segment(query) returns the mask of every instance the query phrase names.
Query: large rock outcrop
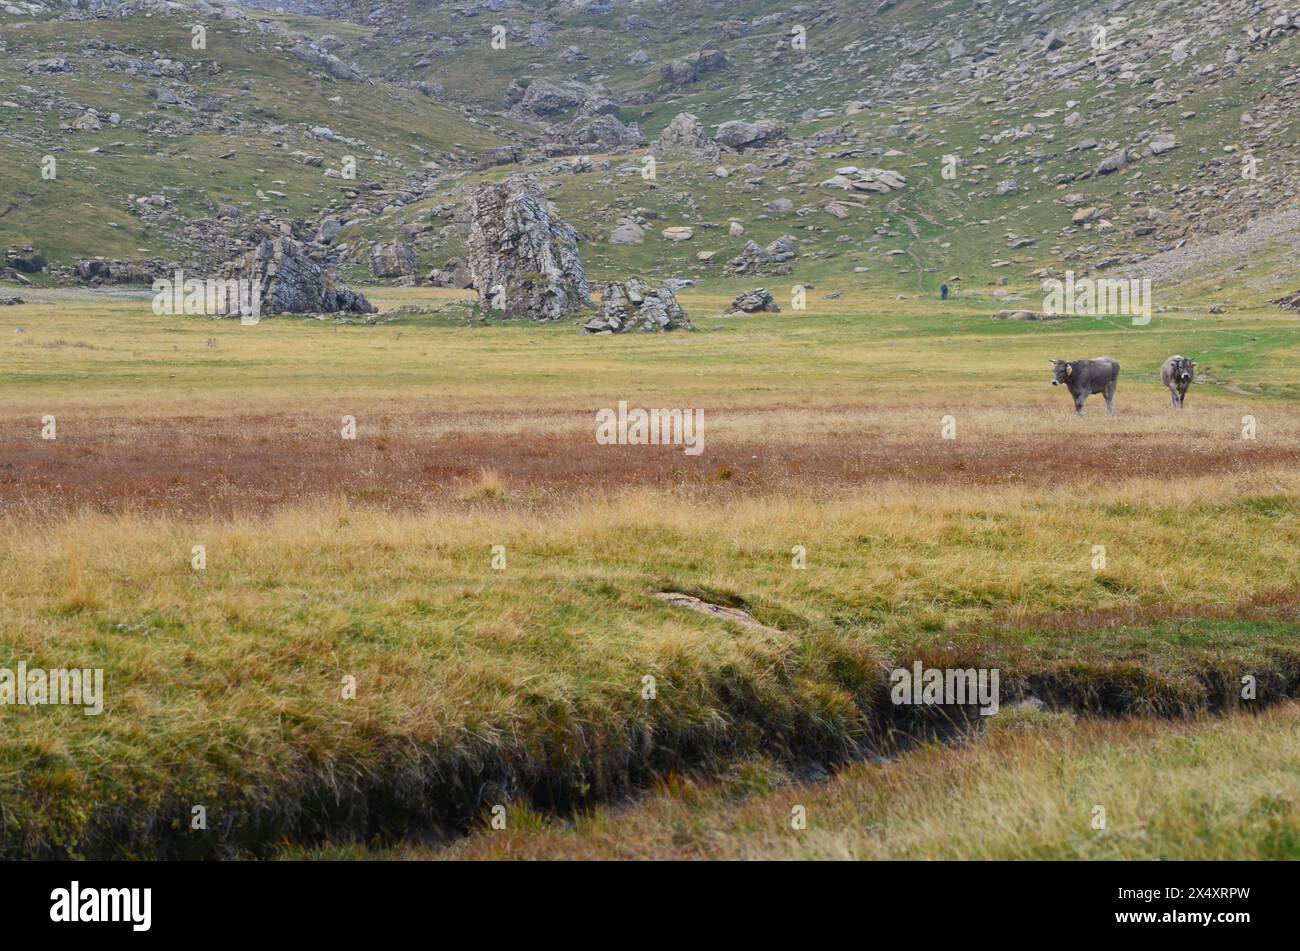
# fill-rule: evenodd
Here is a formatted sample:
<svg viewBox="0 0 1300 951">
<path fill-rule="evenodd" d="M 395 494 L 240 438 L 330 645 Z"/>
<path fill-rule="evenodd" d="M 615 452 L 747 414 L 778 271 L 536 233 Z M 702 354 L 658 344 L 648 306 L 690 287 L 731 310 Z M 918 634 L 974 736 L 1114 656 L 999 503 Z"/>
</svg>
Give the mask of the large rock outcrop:
<svg viewBox="0 0 1300 951">
<path fill-rule="evenodd" d="M 570 126 L 565 136 L 567 141 L 578 147 L 590 146 L 610 151 L 626 148 L 644 146 L 647 141 L 636 123 L 626 124 L 613 115 L 599 114 L 593 118 L 575 120 Z"/>
<path fill-rule="evenodd" d="M 437 268 L 430 270 L 425 279 L 427 283 L 437 287 L 461 289 L 469 289 L 473 287 L 473 277 L 464 261 L 458 257 L 453 257 L 448 259 L 443 268 Z"/>
<path fill-rule="evenodd" d="M 24 273 L 39 273 L 45 269 L 46 261 L 42 253 L 34 248 L 30 247 L 8 247 L 5 257 L 7 266 Z"/>
<path fill-rule="evenodd" d="M 661 79 L 664 86 L 672 87 L 694 82 L 703 76 L 724 68 L 728 63 L 725 53 L 714 44 L 707 44 L 697 52 L 682 58 L 665 63 L 661 68 Z"/>
<path fill-rule="evenodd" d="M 300 243 L 289 237 L 262 240 L 256 247 L 225 267 L 223 277 L 227 279 L 257 281 L 261 288 L 260 311 L 261 316 L 284 313 L 298 314 L 319 313 L 373 313 L 378 310 L 362 295 L 338 281 L 326 265 L 309 257 Z"/>
<path fill-rule="evenodd" d="M 676 115 L 662 131 L 654 146 L 656 152 L 667 155 L 676 154 L 696 155 L 716 162 L 719 156 L 719 149 L 716 143 L 709 138 L 701 120 L 692 113 L 683 112 Z"/>
<path fill-rule="evenodd" d="M 584 325 L 584 333 L 616 333 L 632 331 L 656 332 L 683 329 L 690 330 L 694 329 L 685 310 L 680 305 L 670 287 L 666 284 L 654 285 L 634 276 L 622 282 L 611 282 L 604 286 L 599 313 Z"/>
<path fill-rule="evenodd" d="M 759 271 L 768 271 L 778 274 L 789 273 L 792 268 L 789 264 L 796 256 L 796 243 L 790 235 L 783 235 L 764 248 L 751 240 L 747 242 L 741 253 L 729 265 L 730 270 L 737 274 L 753 273 Z"/>
<path fill-rule="evenodd" d="M 419 262 L 416 253 L 410 245 L 398 242 L 387 244 L 377 243 L 372 248 L 369 261 L 369 266 L 372 276 L 379 278 L 410 278 L 415 275 Z"/>
<path fill-rule="evenodd" d="M 715 139 L 717 143 L 737 151 L 749 148 L 755 148 L 784 139 L 787 134 L 787 127 L 775 120 L 762 119 L 752 123 L 739 120 L 734 120 L 722 123 L 717 129 Z"/>
<path fill-rule="evenodd" d="M 73 272 L 78 281 L 95 284 L 150 284 L 154 278 L 154 274 L 148 269 L 133 263 L 116 260 L 107 260 L 103 258 L 92 258 L 75 261 Z"/>
<path fill-rule="evenodd" d="M 524 111 L 540 117 L 549 116 L 573 108 L 584 107 L 588 114 L 594 115 L 609 108 L 602 105 L 612 99 L 602 88 L 573 80 L 534 79 L 525 86 L 517 81 L 506 91 L 506 101 L 508 105 L 518 104 Z M 587 108 L 586 104 L 594 100 L 598 101 Z M 614 111 L 618 110 L 615 102 Z"/>
<path fill-rule="evenodd" d="M 590 289 L 578 251 L 578 232 L 552 211 L 538 182 L 532 175 L 516 174 L 503 183 L 482 183 L 473 193 L 469 239 L 469 267 L 482 307 L 532 319 L 558 319 L 591 302 Z"/>
<path fill-rule="evenodd" d="M 724 316 L 729 316 L 740 313 L 749 314 L 767 312 L 777 313 L 781 311 L 772 294 L 764 288 L 758 288 L 751 291 L 743 292 L 735 298 Z"/>
</svg>

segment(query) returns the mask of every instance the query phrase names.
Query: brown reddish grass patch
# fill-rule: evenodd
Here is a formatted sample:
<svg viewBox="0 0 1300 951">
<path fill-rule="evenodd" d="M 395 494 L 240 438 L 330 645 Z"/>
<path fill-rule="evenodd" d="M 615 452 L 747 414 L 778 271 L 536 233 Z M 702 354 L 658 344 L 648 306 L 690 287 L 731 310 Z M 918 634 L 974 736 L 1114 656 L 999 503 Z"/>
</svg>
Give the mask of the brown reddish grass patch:
<svg viewBox="0 0 1300 951">
<path fill-rule="evenodd" d="M 846 489 L 894 483 L 928 486 L 1108 483 L 1144 477 L 1179 479 L 1300 466 L 1300 446 L 1279 441 L 1250 443 L 1226 438 L 1190 440 L 1177 432 L 1080 432 L 1065 438 L 1058 433 L 979 432 L 955 442 L 845 415 L 819 432 L 769 425 L 768 410 L 727 409 L 711 416 L 703 455 L 690 456 L 677 446 L 598 446 L 590 414 L 569 412 L 380 415 L 364 418 L 355 442 L 341 439 L 339 417 L 306 414 L 60 419 L 58 440 L 41 441 L 32 419 L 0 420 L 0 514 L 51 513 L 87 508 L 102 511 L 165 511 L 182 514 L 257 513 L 316 497 L 341 496 L 361 505 L 398 510 L 461 500 L 486 470 L 499 478 L 506 499 L 525 505 L 547 505 L 632 487 L 683 488 L 708 495 L 762 492 L 828 495 Z"/>
</svg>

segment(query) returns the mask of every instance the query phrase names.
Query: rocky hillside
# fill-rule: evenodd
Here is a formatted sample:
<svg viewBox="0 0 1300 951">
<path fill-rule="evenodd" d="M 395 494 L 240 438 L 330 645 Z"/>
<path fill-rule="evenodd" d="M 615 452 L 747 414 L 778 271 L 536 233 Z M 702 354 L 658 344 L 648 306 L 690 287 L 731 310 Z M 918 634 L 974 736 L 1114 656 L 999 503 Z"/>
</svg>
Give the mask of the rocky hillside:
<svg viewBox="0 0 1300 951">
<path fill-rule="evenodd" d="M 801 277 L 847 276 L 907 292 L 951 279 L 1014 284 L 1064 267 L 1137 275 L 1149 259 L 1196 247 L 1205 236 L 1254 230 L 1297 202 L 1300 78 L 1300 5 L 1242 0 L 1131 2 L 912 0 L 786 4 L 754 0 L 612 0 L 350 3 L 345 0 L 299 0 L 275 9 L 132 0 L 96 10 L 0 7 L 6 99 L 0 106 L 0 211 L 8 244 L 40 248 L 60 279 L 71 276 L 76 258 L 96 254 L 155 264 L 226 257 L 261 231 L 287 230 L 318 241 L 353 277 L 463 284 L 470 193 L 482 181 L 530 170 L 585 239 L 581 253 L 594 280 L 620 279 L 629 273 L 698 279 L 798 272 Z M 57 184 L 39 177 L 44 154 L 60 160 Z M 1272 232 L 1271 246 L 1294 244 L 1293 226 Z M 192 49 L 191 27 L 207 26 L 207 49 Z M 356 179 L 340 178 L 347 155 L 356 160 Z"/>
</svg>

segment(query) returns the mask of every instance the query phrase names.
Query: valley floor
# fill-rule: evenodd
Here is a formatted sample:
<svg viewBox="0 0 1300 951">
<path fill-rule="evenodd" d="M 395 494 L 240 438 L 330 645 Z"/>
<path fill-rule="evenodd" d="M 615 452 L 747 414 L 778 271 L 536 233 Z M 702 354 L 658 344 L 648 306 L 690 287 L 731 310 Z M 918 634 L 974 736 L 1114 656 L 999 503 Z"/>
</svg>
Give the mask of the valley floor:
<svg viewBox="0 0 1300 951">
<path fill-rule="evenodd" d="M 0 666 L 103 668 L 105 712 L 0 706 L 0 856 L 527 855 L 781 857 L 1297 857 L 1296 697 L 1300 695 L 1300 511 L 1293 319 L 1264 311 L 1221 317 L 1189 312 L 1141 331 L 1092 321 L 1006 328 L 976 310 L 857 298 L 811 316 L 711 318 L 717 298 L 691 298 L 698 334 L 590 339 L 565 326 L 484 326 L 422 311 L 378 328 L 279 319 L 254 326 L 140 314 L 141 300 L 50 292 L 52 301 L 0 314 L 0 610 Z M 913 664 L 1000 669 L 1004 709 L 969 743 L 885 753 L 964 725 L 970 712 L 891 705 L 889 670 Z M 705 450 L 596 444 L 594 413 L 619 402 L 705 410 Z M 1076 416 L 1048 380 L 1046 356 L 1110 351 L 1125 367 L 1116 416 Z M 1206 375 L 1179 414 L 1154 378 L 1160 359 L 1192 350 Z M 653 597 L 670 590 L 750 613 L 757 626 L 687 611 Z M 807 829 L 789 829 L 792 806 L 807 805 Z M 1089 827 L 1095 805 L 1106 807 L 1109 832 Z M 506 830 L 490 829 L 493 805 L 505 808 Z M 942 439 L 943 415 L 955 417 L 957 439 Z"/>
</svg>

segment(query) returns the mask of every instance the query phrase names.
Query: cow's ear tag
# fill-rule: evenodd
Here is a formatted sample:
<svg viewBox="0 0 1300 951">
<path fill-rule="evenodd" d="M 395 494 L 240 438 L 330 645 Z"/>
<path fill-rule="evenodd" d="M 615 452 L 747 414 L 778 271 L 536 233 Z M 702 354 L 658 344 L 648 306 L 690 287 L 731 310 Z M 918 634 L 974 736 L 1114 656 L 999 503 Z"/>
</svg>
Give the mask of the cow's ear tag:
<svg viewBox="0 0 1300 951">
<path fill-rule="evenodd" d="M 1072 375 L 1072 369 L 1073 371 L 1072 365 L 1068 365 L 1067 368 L 1067 376 Z"/>
</svg>

